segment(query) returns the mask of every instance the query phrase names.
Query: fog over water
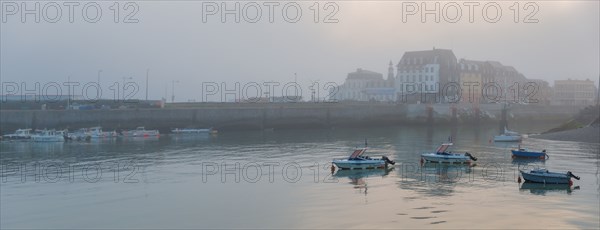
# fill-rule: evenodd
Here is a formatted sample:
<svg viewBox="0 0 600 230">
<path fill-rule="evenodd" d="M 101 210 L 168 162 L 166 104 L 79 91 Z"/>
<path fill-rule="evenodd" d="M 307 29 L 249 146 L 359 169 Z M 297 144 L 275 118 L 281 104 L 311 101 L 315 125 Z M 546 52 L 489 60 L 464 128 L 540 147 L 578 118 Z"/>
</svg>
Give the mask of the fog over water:
<svg viewBox="0 0 600 230">
<path fill-rule="evenodd" d="M 303 14 L 296 18 L 293 7 L 283 14 L 285 2 L 274 8 L 270 23 L 268 7 L 260 2 L 261 18 L 255 23 L 251 23 L 256 8 L 240 1 L 240 9 L 247 9 L 248 14 L 240 15 L 240 23 L 235 22 L 235 15 L 225 15 L 225 23 L 221 22 L 221 13 L 207 14 L 201 1 L 148 1 L 136 2 L 126 7 L 125 1 L 119 5 L 120 12 L 115 14 L 113 2 L 97 2 L 103 13 L 96 23 L 86 21 L 94 11 L 89 9 L 87 19 L 82 16 L 83 3 L 74 8 L 73 23 L 69 22 L 68 8 L 61 4 L 62 16 L 56 23 L 47 22 L 55 14 L 50 6 L 47 15 L 40 15 L 40 23 L 35 23 L 34 15 L 25 15 L 26 23 L 21 22 L 21 13 L 7 13 L 12 2 L 3 1 L 0 43 L 0 73 L 2 82 L 65 82 L 71 75 L 71 80 L 84 83 L 97 81 L 99 69 L 103 89 L 107 92 L 111 83 L 126 81 L 122 77 L 131 77 L 143 89 L 134 96 L 143 99 L 146 70 L 150 68 L 149 99 L 159 99 L 171 93 L 174 80 L 178 101 L 201 100 L 198 90 L 204 82 L 228 82 L 228 87 L 234 87 L 233 82 L 297 81 L 303 86 L 304 98 L 308 97 L 308 84 L 313 81 L 342 83 L 347 74 L 359 67 L 386 74 L 388 61 L 397 63 L 404 52 L 437 48 L 452 49 L 458 58 L 498 61 L 514 67 L 528 78 L 549 80 L 572 78 L 599 80 L 599 1 L 540 1 L 526 8 L 525 3 L 519 3 L 519 14 L 515 23 L 514 2 L 497 2 L 503 12 L 495 24 L 485 19 L 495 18 L 491 9 L 484 16 L 482 3 L 473 10 L 473 23 L 469 21 L 469 8 L 459 1 L 462 16 L 455 24 L 449 21 L 455 13 L 453 8 L 444 8 L 453 2 L 440 2 L 440 9 L 447 9 L 448 14 L 439 14 L 440 22 L 435 22 L 435 15 L 425 15 L 425 22 L 421 22 L 421 13 L 404 14 L 402 2 L 386 1 L 362 1 L 336 2 L 328 7 L 322 2 L 315 8 L 315 2 L 297 2 Z M 235 8 L 235 2 L 227 2 L 224 7 Z M 219 11 L 224 9 L 220 2 L 214 2 Z M 315 23 L 315 9 L 320 9 Z M 288 22 L 290 18 L 297 19 L 295 23 Z M 436 7 L 433 2 L 425 7 Z M 47 3 L 41 2 L 41 10 Z M 525 24 L 526 19 L 535 20 Z M 415 2 L 421 8 L 422 2 Z"/>
</svg>

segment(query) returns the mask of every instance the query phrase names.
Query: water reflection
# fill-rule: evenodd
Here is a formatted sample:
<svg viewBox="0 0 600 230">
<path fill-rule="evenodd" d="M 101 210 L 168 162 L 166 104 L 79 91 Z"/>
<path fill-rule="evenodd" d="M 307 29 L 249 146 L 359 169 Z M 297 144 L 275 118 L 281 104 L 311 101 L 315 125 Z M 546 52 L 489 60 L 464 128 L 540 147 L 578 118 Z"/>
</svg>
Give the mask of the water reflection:
<svg viewBox="0 0 600 230">
<path fill-rule="evenodd" d="M 512 158 L 512 162 L 511 160 L 512 165 L 519 166 L 532 164 L 536 164 L 545 165 L 545 159 L 535 158 Z"/>
<path fill-rule="evenodd" d="M 140 228 L 204 226 L 210 228 L 352 228 L 397 228 L 400 222 L 406 228 L 440 227 L 447 228 L 520 226 L 524 228 L 540 228 L 529 219 L 564 228 L 597 228 L 598 220 L 598 145 L 528 139 L 523 141 L 534 149 L 552 149 L 552 158 L 546 161 L 510 159 L 510 148 L 518 143 L 487 143 L 496 130 L 482 124 L 481 130 L 460 126 L 452 131 L 450 126 L 411 126 L 375 128 L 352 128 L 329 130 L 290 130 L 223 132 L 216 136 L 180 136 L 163 135 L 159 138 L 122 138 L 84 142 L 52 143 L 0 143 L 0 156 L 10 173 L 0 188 L 2 197 L 1 228 L 69 228 L 93 225 L 99 228 Z M 334 156 L 347 156 L 354 146 L 361 146 L 367 137 L 370 150 L 373 154 L 388 155 L 399 163 L 392 169 L 341 171 L 331 174 L 328 168 L 315 169 L 312 165 L 329 166 Z M 517 184 L 518 169 L 547 166 L 561 172 L 571 170 L 582 177 L 580 191 L 572 192 L 575 188 Z M 235 175 L 226 175 L 228 183 L 222 183 L 221 171 L 207 177 L 207 182 L 203 183 L 202 163 L 246 163 L 255 161 L 259 164 L 273 162 L 280 164 L 272 171 L 263 166 L 263 179 L 257 183 L 244 183 L 244 170 L 240 170 L 241 183 L 232 182 Z M 452 133 L 456 136 L 456 151 L 470 151 L 479 159 L 477 167 L 430 163 L 419 165 L 420 152 L 432 150 Z M 46 166 L 52 163 L 74 167 L 76 173 L 73 182 L 66 179 L 56 183 L 22 182 L 16 168 L 24 162 L 29 167 L 39 162 Z M 282 178 L 283 165 L 297 162 L 303 170 L 301 180 L 290 184 Z M 99 183 L 90 183 L 83 179 L 82 168 L 97 165 L 108 168 Z M 138 179 L 139 183 L 115 183 L 114 176 L 118 165 L 123 176 L 128 176 L 134 166 L 139 166 L 139 172 L 131 179 Z M 315 183 L 315 174 L 319 182 L 335 178 L 339 183 Z M 473 219 L 491 219 L 495 222 L 472 221 Z M 363 214 L 365 218 L 346 218 Z M 226 204 L 234 204 L 236 208 L 231 210 Z M 551 195 L 552 199 L 535 195 Z M 80 216 L 76 219 L 63 217 Z M 268 178 L 275 178 L 272 184 Z"/>
<path fill-rule="evenodd" d="M 433 142 L 433 136 L 434 130 L 433 125 L 429 125 L 428 124 L 427 129 L 426 144 L 431 145 Z"/>
<path fill-rule="evenodd" d="M 537 195 L 547 195 L 547 193 L 561 193 L 571 195 L 572 191 L 574 190 L 578 190 L 581 188 L 578 186 L 573 187 L 567 184 L 544 184 L 538 183 L 524 182 L 520 187 L 519 191 L 528 191 L 532 194 Z"/>
<path fill-rule="evenodd" d="M 518 142 L 496 142 L 492 140 L 491 141 L 495 147 L 501 148 L 509 150 L 518 148 L 518 147 L 520 143 Z"/>
<path fill-rule="evenodd" d="M 355 184 L 352 182 L 358 179 L 361 179 L 369 177 L 383 177 L 387 176 L 390 172 L 394 170 L 394 168 L 387 168 L 383 169 L 376 169 L 354 170 L 337 170 L 333 175 L 334 177 L 339 178 L 347 178 L 351 180 L 351 184 Z"/>
<path fill-rule="evenodd" d="M 400 173 L 401 180 L 399 183 L 400 188 L 403 189 L 414 191 L 420 194 L 433 197 L 438 196 L 450 196 L 454 193 L 456 185 L 470 183 L 473 179 L 471 166 L 467 165 L 463 165 L 439 163 L 425 163 L 420 165 L 412 164 L 403 164 Z M 416 197 L 407 197 L 404 199 L 413 199 Z"/>
<path fill-rule="evenodd" d="M 394 168 L 387 168 L 383 169 L 377 169 L 355 170 L 338 170 L 332 175 L 336 178 L 349 178 L 349 184 L 353 185 L 353 188 L 358 190 L 366 195 L 368 191 L 367 182 L 366 178 L 371 177 L 384 177 L 388 176 L 390 172 L 394 170 Z"/>
<path fill-rule="evenodd" d="M 459 165 L 439 163 L 432 163 L 428 162 L 423 164 L 422 164 L 421 168 L 422 174 L 432 181 L 449 182 L 456 182 L 464 178 L 466 174 L 471 174 L 471 166 L 467 165 Z"/>
</svg>

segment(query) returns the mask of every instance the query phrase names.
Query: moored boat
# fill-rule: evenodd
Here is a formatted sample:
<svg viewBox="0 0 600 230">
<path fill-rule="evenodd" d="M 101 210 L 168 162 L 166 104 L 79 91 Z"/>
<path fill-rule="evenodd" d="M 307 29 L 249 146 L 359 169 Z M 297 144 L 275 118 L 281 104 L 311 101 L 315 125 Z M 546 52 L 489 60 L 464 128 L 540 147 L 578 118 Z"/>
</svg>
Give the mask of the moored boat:
<svg viewBox="0 0 600 230">
<path fill-rule="evenodd" d="M 65 140 L 65 136 L 63 131 L 47 130 L 42 130 L 31 136 L 31 140 L 34 142 L 64 142 Z"/>
<path fill-rule="evenodd" d="M 30 140 L 32 135 L 31 133 L 31 129 L 18 129 L 12 134 L 7 134 L 2 136 L 3 138 L 1 139 L 6 140 Z"/>
<path fill-rule="evenodd" d="M 497 142 L 518 142 L 522 140 L 522 136 L 518 133 L 513 131 L 508 130 L 505 126 L 504 133 L 500 134 L 501 135 L 494 136 L 494 141 Z"/>
<path fill-rule="evenodd" d="M 446 151 L 454 144 L 451 142 L 447 143 L 443 143 L 437 148 L 435 152 L 429 153 L 425 153 L 421 154 L 422 160 L 426 162 L 441 163 L 447 163 L 468 164 L 472 161 L 477 161 L 477 158 L 470 154 L 471 153 L 465 152 L 464 154 L 460 153 L 453 153 Z"/>
<path fill-rule="evenodd" d="M 545 159 L 549 158 L 549 157 L 546 152 L 546 150 L 542 150 L 541 152 L 533 151 L 531 151 L 525 148 L 520 148 L 516 149 L 512 149 L 511 151 L 513 159 L 514 158 L 530 158 Z"/>
<path fill-rule="evenodd" d="M 89 134 L 89 130 L 86 128 L 82 128 L 72 132 L 68 133 L 68 138 L 69 140 L 82 141 L 86 141 L 91 139 L 90 135 Z"/>
<path fill-rule="evenodd" d="M 571 178 L 580 179 L 580 177 L 576 176 L 569 171 L 565 173 L 550 172 L 546 169 L 535 169 L 528 172 L 520 170 L 521 175 L 522 175 L 524 180 L 529 182 L 549 184 L 572 184 Z"/>
<path fill-rule="evenodd" d="M 135 130 L 123 131 L 122 135 L 128 137 L 150 137 L 159 136 L 159 131 L 157 130 L 145 130 L 145 127 L 137 127 Z"/>
<path fill-rule="evenodd" d="M 199 129 L 185 128 L 179 129 L 181 128 L 176 128 L 171 130 L 171 133 L 176 134 L 216 134 L 217 130 L 212 129 L 214 128 L 204 129 Z"/>
<path fill-rule="evenodd" d="M 386 168 L 390 164 L 394 165 L 396 163 L 385 156 L 377 157 L 372 158 L 368 156 L 364 156 L 367 149 L 366 145 L 365 147 L 354 150 L 352 154 L 346 159 L 335 159 L 331 162 L 340 169 L 351 169 L 349 170 L 358 169 L 365 169 Z"/>
<path fill-rule="evenodd" d="M 110 132 L 106 132 L 102 130 L 102 127 L 91 127 L 90 129 L 89 127 L 88 135 L 92 138 L 107 138 L 116 137 L 117 135 L 118 134 L 114 131 Z"/>
</svg>

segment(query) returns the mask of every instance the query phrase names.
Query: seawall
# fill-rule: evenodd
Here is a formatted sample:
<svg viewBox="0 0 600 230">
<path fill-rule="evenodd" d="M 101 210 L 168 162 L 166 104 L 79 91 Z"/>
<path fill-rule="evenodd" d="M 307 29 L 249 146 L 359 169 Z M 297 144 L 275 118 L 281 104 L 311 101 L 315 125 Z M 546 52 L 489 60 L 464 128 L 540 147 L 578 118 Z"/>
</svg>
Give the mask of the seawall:
<svg viewBox="0 0 600 230">
<path fill-rule="evenodd" d="M 149 129 L 159 129 L 162 133 L 177 127 L 203 128 L 212 127 L 221 130 L 308 128 L 319 128 L 413 124 L 442 124 L 454 122 L 463 123 L 495 122 L 500 119 L 502 105 L 498 104 L 480 105 L 476 110 L 470 105 L 459 105 L 437 104 L 432 105 L 418 104 L 351 103 L 258 103 L 254 104 L 228 103 L 199 103 L 187 105 L 183 104 L 160 109 L 79 110 L 0 110 L 0 132 L 9 133 L 19 128 L 54 128 L 59 129 L 68 128 L 72 130 L 83 127 L 102 126 L 105 130 L 120 129 L 131 129 L 141 125 Z M 533 122 L 560 121 L 568 118 L 578 112 L 581 107 L 529 105 L 513 105 L 509 110 L 509 120 L 520 120 L 527 119 Z"/>
</svg>

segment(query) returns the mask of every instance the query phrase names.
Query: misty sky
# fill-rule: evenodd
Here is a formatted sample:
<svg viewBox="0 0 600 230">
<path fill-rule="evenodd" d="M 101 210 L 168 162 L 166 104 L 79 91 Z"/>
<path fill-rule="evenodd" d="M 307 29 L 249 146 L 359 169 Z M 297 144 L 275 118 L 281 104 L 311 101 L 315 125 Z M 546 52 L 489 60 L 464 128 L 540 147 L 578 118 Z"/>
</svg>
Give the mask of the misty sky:
<svg viewBox="0 0 600 230">
<path fill-rule="evenodd" d="M 103 90 L 112 82 L 120 82 L 125 75 L 144 87 L 146 70 L 150 69 L 150 99 L 164 98 L 166 88 L 171 95 L 171 80 L 179 80 L 175 85 L 177 101 L 201 100 L 200 90 L 202 82 L 251 82 L 278 81 L 283 83 L 294 81 L 294 73 L 304 87 L 311 81 L 342 83 L 348 73 L 359 67 L 387 74 L 387 65 L 390 60 L 397 64 L 405 51 L 423 50 L 435 48 L 452 49 L 457 57 L 478 60 L 494 60 L 513 66 L 527 77 L 548 80 L 573 78 L 598 80 L 600 57 L 600 14 L 598 1 L 538 2 L 537 23 L 515 23 L 509 7 L 515 2 L 499 2 L 503 10 L 501 19 L 495 24 L 484 21 L 481 11 L 483 3 L 475 11 L 473 24 L 468 22 L 467 8 L 463 7 L 462 19 L 458 23 L 434 22 L 433 16 L 428 16 L 426 24 L 420 21 L 420 14 L 408 16 L 406 24 L 402 20 L 402 2 L 364 1 L 338 2 L 339 10 L 335 16 L 339 23 L 313 23 L 313 12 L 308 9 L 315 1 L 300 2 L 304 14 L 297 23 L 286 22 L 281 15 L 282 5 L 275 9 L 274 22 L 269 24 L 266 6 L 258 23 L 234 22 L 234 17 L 229 15 L 226 23 L 220 23 L 220 15 L 208 16 L 205 24 L 202 20 L 202 2 L 190 1 L 138 2 L 139 11 L 135 16 L 140 23 L 113 23 L 113 13 L 108 9 L 112 2 L 99 2 L 103 10 L 102 18 L 96 23 L 88 23 L 81 18 L 81 6 L 75 9 L 74 23 L 69 23 L 65 6 L 61 20 L 56 23 L 34 23 L 32 15 L 25 24 L 20 22 L 20 15 L 3 15 L 8 21 L 1 24 L 0 74 L 2 82 L 65 82 L 68 76 L 83 83 L 96 80 L 98 70 L 102 69 L 101 79 Z M 521 10 L 520 21 L 531 11 Z M 136 97 L 143 98 L 145 93 L 142 87 Z M 330 11 L 321 10 L 320 21 Z M 309 98 L 308 89 L 304 88 L 303 98 Z M 121 12 L 121 21 L 127 12 Z M 320 2 L 321 9 L 325 2 Z"/>
</svg>

